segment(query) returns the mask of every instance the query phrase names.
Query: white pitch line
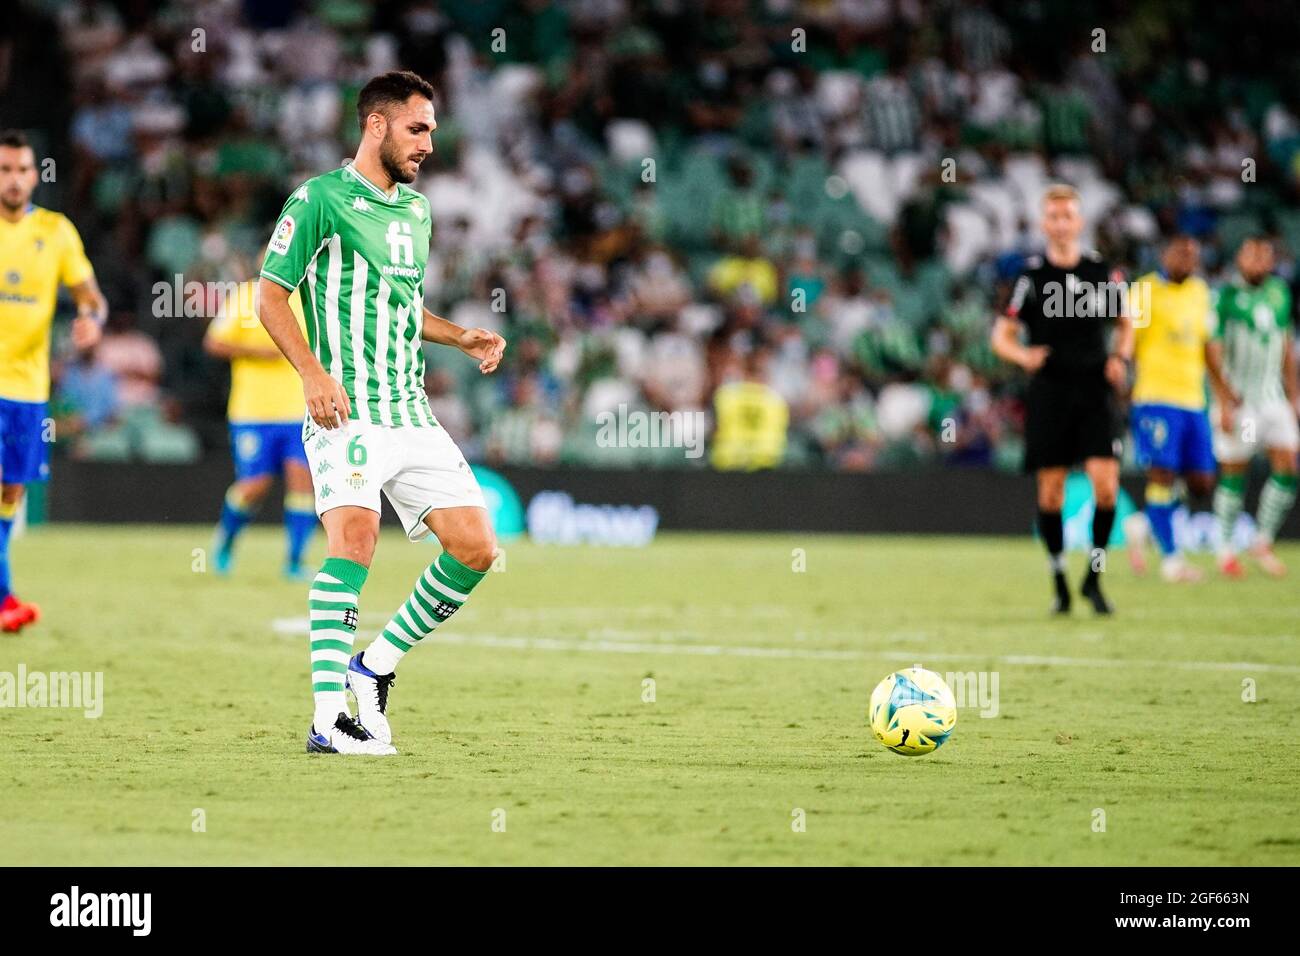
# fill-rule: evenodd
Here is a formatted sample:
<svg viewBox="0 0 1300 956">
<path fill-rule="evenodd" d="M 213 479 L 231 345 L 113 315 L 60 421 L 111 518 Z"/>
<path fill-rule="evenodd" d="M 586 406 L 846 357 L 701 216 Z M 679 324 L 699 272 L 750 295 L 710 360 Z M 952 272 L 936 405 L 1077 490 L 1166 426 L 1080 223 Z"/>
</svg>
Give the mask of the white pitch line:
<svg viewBox="0 0 1300 956">
<path fill-rule="evenodd" d="M 719 656 L 784 659 L 835 660 L 893 660 L 914 663 L 930 661 L 991 661 L 1016 666 L 1094 667 L 1100 668 L 1155 667 L 1197 671 L 1249 671 L 1300 673 L 1300 665 L 1236 662 L 1125 659 L 1027 655 L 997 655 L 962 653 L 899 651 L 870 652 L 854 650 L 728 645 L 704 645 L 669 642 L 635 642 L 533 637 L 516 637 L 492 634 L 435 634 L 425 639 L 426 643 L 454 646 L 484 647 L 530 650 L 698 656 Z M 284 635 L 309 634 L 309 619 L 303 618 L 277 618 L 271 623 L 275 632 Z"/>
</svg>

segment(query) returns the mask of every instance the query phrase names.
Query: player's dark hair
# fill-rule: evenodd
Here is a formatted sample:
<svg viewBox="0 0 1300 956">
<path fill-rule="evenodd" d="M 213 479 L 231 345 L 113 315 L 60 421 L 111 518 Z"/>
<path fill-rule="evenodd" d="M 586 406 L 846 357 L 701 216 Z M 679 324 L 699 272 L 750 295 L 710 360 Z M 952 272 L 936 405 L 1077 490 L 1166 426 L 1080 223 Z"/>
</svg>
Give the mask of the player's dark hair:
<svg viewBox="0 0 1300 956">
<path fill-rule="evenodd" d="M 432 101 L 435 95 L 433 86 L 417 74 L 410 71 L 391 71 L 372 78 L 362 89 L 358 95 L 357 110 L 359 127 L 364 131 L 367 117 L 372 113 L 379 112 L 387 116 L 390 109 L 404 103 L 414 93 Z"/>
<path fill-rule="evenodd" d="M 16 129 L 6 129 L 0 133 L 0 147 L 19 148 L 26 148 L 31 146 L 26 135 L 23 131 Z"/>
</svg>

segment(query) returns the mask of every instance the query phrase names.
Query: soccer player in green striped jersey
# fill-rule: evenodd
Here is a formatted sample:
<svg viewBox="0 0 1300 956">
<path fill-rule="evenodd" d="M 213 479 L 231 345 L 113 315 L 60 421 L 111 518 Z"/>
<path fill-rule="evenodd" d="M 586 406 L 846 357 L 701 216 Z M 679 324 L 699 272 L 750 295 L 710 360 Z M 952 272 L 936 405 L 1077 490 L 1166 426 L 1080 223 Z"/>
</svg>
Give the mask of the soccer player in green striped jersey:
<svg viewBox="0 0 1300 956">
<path fill-rule="evenodd" d="M 1240 577 L 1245 573 L 1233 545 L 1232 532 L 1242 510 L 1247 465 L 1261 447 L 1267 453 L 1271 472 L 1259 499 L 1256 518 L 1259 531 L 1250 552 L 1267 575 L 1282 576 L 1286 569 L 1273 550 L 1273 541 L 1297 495 L 1297 452 L 1300 447 L 1300 428 L 1297 424 L 1297 377 L 1291 326 L 1291 293 L 1285 281 L 1271 274 L 1275 264 L 1274 250 L 1267 238 L 1252 238 L 1243 243 L 1237 255 L 1238 278 L 1220 289 L 1216 295 L 1217 333 L 1211 348 L 1222 351 L 1221 365 L 1233 395 L 1215 409 L 1215 453 L 1220 465 L 1220 480 L 1214 496 L 1214 509 L 1220 532 L 1219 568 L 1225 576 Z"/>
<path fill-rule="evenodd" d="M 460 328 L 423 308 L 423 288 L 431 231 L 428 199 L 408 186 L 431 151 L 435 121 L 432 86 L 411 72 L 391 72 L 372 79 L 358 95 L 361 142 L 353 161 L 301 184 L 286 201 L 269 243 L 260 278 L 262 324 L 302 378 L 307 410 L 302 436 L 312 474 L 316 510 L 326 531 L 328 555 L 309 592 L 311 673 L 315 712 L 307 743 L 308 752 L 380 755 L 394 754 L 387 704 L 398 662 L 463 604 L 494 560 L 495 540 L 480 488 L 460 451 L 432 415 L 424 388 L 423 341 L 452 346 L 478 361 L 482 374 L 496 370 L 507 343 L 491 330 Z M 411 595 L 363 653 L 353 654 L 360 593 L 369 573 L 379 530 L 381 489 L 413 541 L 434 533 L 444 550 L 415 583 Z M 299 289 L 307 332 L 305 339 L 287 302 L 292 290 Z M 357 698 L 356 718 L 348 710 L 346 689 Z"/>
</svg>

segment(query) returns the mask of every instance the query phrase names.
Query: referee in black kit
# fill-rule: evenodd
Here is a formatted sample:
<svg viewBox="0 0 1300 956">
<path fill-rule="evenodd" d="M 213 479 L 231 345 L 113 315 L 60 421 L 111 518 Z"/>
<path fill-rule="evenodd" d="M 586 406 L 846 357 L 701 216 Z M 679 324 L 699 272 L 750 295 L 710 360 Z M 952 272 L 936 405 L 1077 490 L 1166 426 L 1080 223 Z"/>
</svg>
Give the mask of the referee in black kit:
<svg viewBox="0 0 1300 956">
<path fill-rule="evenodd" d="M 1083 227 L 1078 191 L 1069 185 L 1052 185 L 1043 196 L 1041 228 L 1046 238 L 1045 255 L 1031 257 L 1017 280 L 1005 313 L 994 322 L 991 345 L 995 354 L 1031 374 L 1027 395 L 1025 471 L 1037 473 L 1038 529 L 1049 554 L 1055 592 L 1052 613 L 1068 614 L 1072 599 L 1065 575 L 1062 513 L 1065 479 L 1070 468 L 1082 463 L 1092 485 L 1096 506 L 1092 528 L 1092 555 L 1080 591 L 1098 614 L 1111 614 L 1113 609 L 1101 591 L 1099 573 L 1105 568 L 1105 551 L 1114 523 L 1118 489 L 1122 426 L 1117 397 L 1127 382 L 1133 339 L 1122 274 L 1112 269 L 1094 252 L 1082 253 L 1079 240 Z M 1021 327 L 1026 332 L 1027 344 L 1021 342 Z"/>
</svg>

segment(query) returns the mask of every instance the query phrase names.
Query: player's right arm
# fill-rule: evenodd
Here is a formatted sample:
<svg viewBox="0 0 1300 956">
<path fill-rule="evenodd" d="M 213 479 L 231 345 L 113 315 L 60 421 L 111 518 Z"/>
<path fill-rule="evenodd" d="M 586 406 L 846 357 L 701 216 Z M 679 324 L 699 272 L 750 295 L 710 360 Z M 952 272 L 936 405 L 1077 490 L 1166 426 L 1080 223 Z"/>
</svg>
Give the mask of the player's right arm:
<svg viewBox="0 0 1300 956">
<path fill-rule="evenodd" d="M 1207 376 L 1219 410 L 1219 426 L 1222 431 L 1230 433 L 1234 430 L 1235 414 L 1241 401 L 1232 388 L 1223 371 L 1223 348 L 1221 340 L 1217 338 L 1211 338 L 1206 341 L 1204 353 Z"/>
<path fill-rule="evenodd" d="M 322 189 L 313 190 L 310 182 L 302 185 L 287 199 L 267 249 L 259 280 L 260 318 L 263 326 L 281 352 L 301 376 L 308 415 L 320 426 L 331 429 L 342 426 L 350 416 L 350 403 L 342 384 L 331 377 L 311 349 L 288 303 L 290 295 L 302 282 L 307 270 L 318 254 L 327 235 L 326 198 Z"/>
<path fill-rule="evenodd" d="M 1050 347 L 1039 345 L 1026 345 L 1021 340 L 1022 323 L 1019 318 L 1019 312 L 1032 289 L 1032 281 L 1028 275 L 1022 274 L 1017 281 L 1005 312 L 994 321 L 990 342 L 993 353 L 1003 360 L 1017 365 L 1032 374 L 1037 372 L 1045 362 L 1050 352 Z"/>
<path fill-rule="evenodd" d="M 1223 370 L 1223 332 L 1225 324 L 1223 312 L 1228 298 L 1220 293 L 1215 293 L 1212 308 L 1207 320 L 1210 326 L 1204 349 L 1205 362 L 1208 381 L 1219 410 L 1219 428 L 1229 434 L 1234 430 L 1236 412 L 1241 400 L 1232 387 Z"/>
<path fill-rule="evenodd" d="M 350 417 L 350 403 L 344 387 L 329 375 L 310 348 L 288 303 L 291 292 L 264 275 L 260 280 L 261 309 L 260 315 L 263 326 L 287 360 L 291 363 L 302 379 L 306 407 L 312 419 L 324 428 L 331 429 L 341 426 Z"/>
</svg>

